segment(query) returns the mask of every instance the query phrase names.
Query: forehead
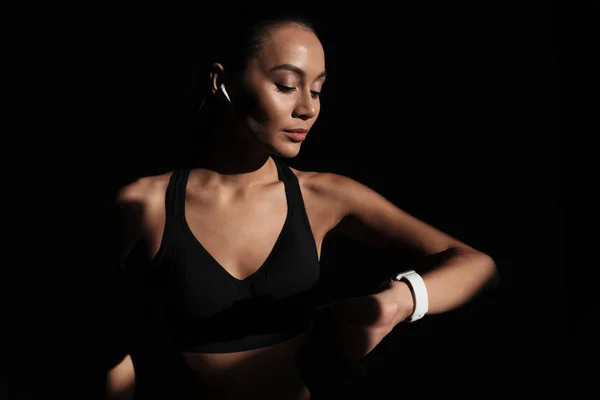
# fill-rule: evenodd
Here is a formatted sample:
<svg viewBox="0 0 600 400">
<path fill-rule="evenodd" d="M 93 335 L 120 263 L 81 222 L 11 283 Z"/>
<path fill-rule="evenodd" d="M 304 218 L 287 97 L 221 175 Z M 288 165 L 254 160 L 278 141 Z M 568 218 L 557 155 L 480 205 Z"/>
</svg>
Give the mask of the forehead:
<svg viewBox="0 0 600 400">
<path fill-rule="evenodd" d="M 263 48 L 257 59 L 258 63 L 264 68 L 271 68 L 274 66 L 282 64 L 292 64 L 304 70 L 308 73 L 312 73 L 319 74 L 325 70 L 325 57 L 323 48 L 321 43 L 315 34 L 306 28 L 296 25 L 285 25 L 271 30 L 264 38 Z"/>
</svg>

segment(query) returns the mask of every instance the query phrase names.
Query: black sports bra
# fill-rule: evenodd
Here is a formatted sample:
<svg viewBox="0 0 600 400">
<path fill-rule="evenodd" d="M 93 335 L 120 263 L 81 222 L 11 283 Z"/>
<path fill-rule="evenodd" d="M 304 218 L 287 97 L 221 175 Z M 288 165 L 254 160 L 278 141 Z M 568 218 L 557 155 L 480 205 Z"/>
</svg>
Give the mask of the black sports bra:
<svg viewBox="0 0 600 400">
<path fill-rule="evenodd" d="M 277 167 L 279 179 L 284 182 L 288 208 L 286 220 L 278 238 L 267 259 L 257 271 L 245 279 L 240 280 L 232 276 L 213 258 L 192 233 L 185 219 L 185 198 L 189 170 L 175 170 L 171 176 L 166 195 L 166 221 L 160 248 L 153 260 L 156 270 L 166 318 L 175 346 L 182 351 L 214 353 L 243 351 L 280 343 L 301 333 L 306 327 L 317 301 L 316 293 L 320 274 L 320 266 L 316 244 L 310 227 L 297 177 L 289 168 L 273 158 Z"/>
</svg>

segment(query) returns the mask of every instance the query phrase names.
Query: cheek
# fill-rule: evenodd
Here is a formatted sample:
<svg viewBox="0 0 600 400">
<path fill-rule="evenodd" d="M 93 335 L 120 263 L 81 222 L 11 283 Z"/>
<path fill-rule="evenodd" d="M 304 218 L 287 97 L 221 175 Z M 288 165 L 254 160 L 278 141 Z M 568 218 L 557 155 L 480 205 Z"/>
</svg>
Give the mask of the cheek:
<svg viewBox="0 0 600 400">
<path fill-rule="evenodd" d="M 275 89 L 264 89 L 257 96 L 257 111 L 256 116 L 257 122 L 269 127 L 280 129 L 284 126 L 279 126 L 285 124 L 293 113 L 294 105 L 293 95 L 286 94 L 277 92 Z"/>
</svg>

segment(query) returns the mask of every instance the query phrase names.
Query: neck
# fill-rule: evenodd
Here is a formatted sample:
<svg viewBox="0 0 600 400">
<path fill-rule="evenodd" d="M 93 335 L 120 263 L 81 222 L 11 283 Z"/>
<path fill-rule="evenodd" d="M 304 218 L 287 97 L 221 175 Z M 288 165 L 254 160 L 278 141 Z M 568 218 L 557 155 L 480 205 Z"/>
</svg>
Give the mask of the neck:
<svg viewBox="0 0 600 400">
<path fill-rule="evenodd" d="M 192 167 L 206 169 L 214 173 L 216 178 L 223 182 L 244 186 L 270 179 L 273 175 L 269 163 L 270 155 L 258 141 L 248 134 L 244 127 L 234 123 L 224 123 L 212 128 L 208 139 L 199 151 L 199 156 L 192 162 Z"/>
</svg>

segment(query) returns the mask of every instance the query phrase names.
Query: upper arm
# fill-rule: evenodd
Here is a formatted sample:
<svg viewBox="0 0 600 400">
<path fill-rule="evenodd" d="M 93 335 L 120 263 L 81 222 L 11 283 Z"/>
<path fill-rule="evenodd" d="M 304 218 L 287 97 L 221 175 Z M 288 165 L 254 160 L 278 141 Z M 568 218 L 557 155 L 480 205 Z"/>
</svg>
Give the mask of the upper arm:
<svg viewBox="0 0 600 400">
<path fill-rule="evenodd" d="M 119 261 L 122 264 L 129 253 L 137 243 L 141 240 L 143 231 L 142 227 L 143 223 L 145 190 L 145 181 L 141 179 L 123 187 L 117 192 L 114 203 L 115 217 L 113 228 L 113 234 L 115 247 Z"/>
<path fill-rule="evenodd" d="M 326 186 L 340 216 L 340 221 L 334 229 L 335 233 L 351 237 L 360 242 L 374 247 L 390 249 L 401 249 L 424 255 L 436 254 L 455 247 L 471 248 L 467 245 L 404 211 L 382 195 L 365 185 L 350 178 L 335 174 L 328 174 Z"/>
<path fill-rule="evenodd" d="M 142 237 L 142 221 L 144 198 L 143 182 L 137 181 L 118 189 L 112 205 L 113 214 L 111 234 L 113 261 L 109 267 L 111 276 L 110 281 L 110 331 L 107 356 L 109 375 L 130 369 L 123 364 L 131 350 L 131 345 L 130 341 L 133 315 L 134 303 L 131 284 L 132 274 L 129 269 L 125 269 L 125 259 Z"/>
</svg>

